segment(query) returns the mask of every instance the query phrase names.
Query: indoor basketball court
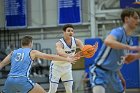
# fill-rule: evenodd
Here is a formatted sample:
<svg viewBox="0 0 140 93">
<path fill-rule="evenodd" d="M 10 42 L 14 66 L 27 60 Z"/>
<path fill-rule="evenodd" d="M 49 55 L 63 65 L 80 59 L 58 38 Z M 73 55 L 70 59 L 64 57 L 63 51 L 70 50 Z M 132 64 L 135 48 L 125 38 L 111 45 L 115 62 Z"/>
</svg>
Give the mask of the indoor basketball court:
<svg viewBox="0 0 140 93">
<path fill-rule="evenodd" d="M 21 42 L 22 44 L 22 38 L 27 35 L 31 36 L 33 39 L 33 44 L 32 49 L 48 54 L 56 54 L 65 58 L 70 56 L 59 55 L 59 49 L 60 47 L 64 49 L 63 51 L 65 55 L 70 55 L 81 51 L 80 55 L 84 56 L 77 60 L 75 64 L 71 64 L 71 67 L 65 66 L 64 67 L 72 70 L 71 74 L 72 74 L 73 79 L 64 81 L 58 78 L 58 82 L 55 81 L 60 74 L 57 74 L 55 78 L 53 78 L 54 81 L 51 81 L 51 71 L 52 61 L 43 59 L 36 58 L 32 64 L 30 71 L 28 69 L 30 79 L 34 82 L 38 83 L 47 93 L 50 88 L 50 82 L 58 84 L 57 93 L 66 93 L 66 90 L 64 86 L 64 82 L 72 81 L 74 83 L 69 83 L 73 93 L 92 93 L 92 87 L 93 81 L 90 79 L 96 79 L 94 75 L 90 76 L 91 68 L 95 61 L 99 56 L 107 36 L 111 33 L 112 29 L 119 27 L 123 28 L 123 24 L 121 16 L 122 11 L 128 8 L 134 8 L 137 12 L 132 15 L 128 17 L 124 18 L 128 23 L 130 17 L 133 17 L 134 19 L 132 23 L 128 25 L 132 27 L 134 22 L 137 27 L 130 38 L 132 42 L 131 46 L 140 46 L 140 0 L 0 0 L 0 92 L 5 91 L 4 86 L 10 72 L 11 68 L 11 63 L 2 68 L 1 64 L 8 54 L 12 51 L 16 50 L 22 47 Z M 120 70 L 126 82 L 126 93 L 140 93 L 140 62 L 138 58 L 131 63 L 123 65 Z M 84 49 L 80 49 L 77 45 L 76 39 L 81 40 L 84 45 Z M 64 35 L 69 39 L 68 44 L 66 40 L 62 41 L 62 45 L 58 44 L 59 47 L 57 47 L 57 43 L 60 39 L 64 39 Z M 67 32 L 62 29 L 66 24 L 70 24 L 74 27 L 67 27 L 71 29 Z M 136 51 L 128 50 L 123 49 L 126 55 L 130 53 L 136 53 Z M 60 65 L 56 68 L 59 68 L 64 72 L 62 64 L 57 63 Z M 126 42 L 120 41 L 122 43 L 129 45 L 126 34 Z M 110 52 L 106 52 L 106 56 L 110 54 Z M 20 55 L 16 57 L 21 56 L 21 60 L 24 55 Z M 67 37 L 74 37 L 73 40 Z M 17 88 L 17 93 L 21 93 Z M 138 20 L 136 24 L 134 20 Z M 107 51 L 108 47 L 103 51 Z M 55 88 L 52 84 L 54 91 L 56 87 Z M 99 61 L 100 64 L 103 60 Z M 101 67 L 102 70 L 106 70 L 103 68 Z M 102 58 L 106 58 L 103 55 Z M 113 55 L 112 59 L 115 57 Z M 70 54 L 68 53 L 70 50 Z"/>
</svg>

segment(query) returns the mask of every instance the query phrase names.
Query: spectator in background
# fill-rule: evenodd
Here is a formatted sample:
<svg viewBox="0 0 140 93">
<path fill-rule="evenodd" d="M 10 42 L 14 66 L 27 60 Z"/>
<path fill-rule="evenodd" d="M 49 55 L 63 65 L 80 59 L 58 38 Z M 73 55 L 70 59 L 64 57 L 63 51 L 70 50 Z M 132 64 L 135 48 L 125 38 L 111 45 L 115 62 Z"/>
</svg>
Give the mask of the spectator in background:
<svg viewBox="0 0 140 93">
<path fill-rule="evenodd" d="M 7 55 L 12 51 L 15 49 L 15 45 L 12 43 L 8 45 L 5 51 L 5 52 Z"/>
</svg>

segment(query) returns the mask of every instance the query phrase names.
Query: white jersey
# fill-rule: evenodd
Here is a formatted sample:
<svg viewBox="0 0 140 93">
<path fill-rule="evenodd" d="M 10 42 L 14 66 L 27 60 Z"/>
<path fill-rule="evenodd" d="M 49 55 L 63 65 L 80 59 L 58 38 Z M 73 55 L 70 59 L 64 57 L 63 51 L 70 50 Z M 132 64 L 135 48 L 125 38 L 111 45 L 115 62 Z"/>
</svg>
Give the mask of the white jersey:
<svg viewBox="0 0 140 93">
<path fill-rule="evenodd" d="M 65 53 L 72 55 L 74 55 L 76 51 L 76 42 L 74 37 L 70 38 L 72 39 L 71 42 L 72 42 L 70 46 L 68 45 L 67 44 L 64 39 L 65 38 L 61 38 L 59 41 L 63 44 L 63 48 L 65 51 Z M 71 63 L 63 61 L 52 61 L 52 63 L 56 63 L 54 64 L 61 66 L 66 66 L 71 65 Z"/>
</svg>

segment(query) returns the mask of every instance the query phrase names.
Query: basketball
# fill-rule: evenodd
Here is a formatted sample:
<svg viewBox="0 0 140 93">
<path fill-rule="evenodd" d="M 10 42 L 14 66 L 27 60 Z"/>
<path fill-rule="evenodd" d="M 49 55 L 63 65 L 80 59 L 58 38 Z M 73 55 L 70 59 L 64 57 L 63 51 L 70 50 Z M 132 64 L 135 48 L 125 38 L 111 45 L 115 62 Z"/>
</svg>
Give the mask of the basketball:
<svg viewBox="0 0 140 93">
<path fill-rule="evenodd" d="M 84 46 L 81 51 L 82 51 L 82 55 L 86 58 L 91 58 L 94 54 L 96 50 L 92 45 L 84 45 Z"/>
</svg>

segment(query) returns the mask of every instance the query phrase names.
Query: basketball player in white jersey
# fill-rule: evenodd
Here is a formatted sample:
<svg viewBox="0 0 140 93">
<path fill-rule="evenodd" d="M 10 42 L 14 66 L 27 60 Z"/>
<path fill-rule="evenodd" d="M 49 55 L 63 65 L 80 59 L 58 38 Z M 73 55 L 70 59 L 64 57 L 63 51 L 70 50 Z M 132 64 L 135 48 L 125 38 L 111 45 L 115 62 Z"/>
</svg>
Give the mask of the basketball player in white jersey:
<svg viewBox="0 0 140 93">
<path fill-rule="evenodd" d="M 2 68 L 10 63 L 11 63 L 11 68 L 9 73 L 8 76 L 7 80 L 5 81 L 4 90 L 3 89 L 2 93 L 17 93 L 18 90 L 21 93 L 46 93 L 44 89 L 38 84 L 33 82 L 29 77 L 31 66 L 34 60 L 37 58 L 52 60 L 60 60 L 57 62 L 62 61 L 67 61 L 67 63 L 71 63 L 71 62 L 76 60 L 77 58 L 62 57 L 57 55 L 46 54 L 38 51 L 36 50 L 32 50 L 33 43 L 32 41 L 32 37 L 30 36 L 27 36 L 23 37 L 21 42 L 22 46 L 22 48 L 20 48 L 11 52 L 0 64 L 0 69 L 2 69 Z"/>
<path fill-rule="evenodd" d="M 70 62 L 64 61 L 52 61 L 51 65 L 50 66 L 50 73 L 49 77 L 50 81 L 50 86 L 49 93 L 56 93 L 58 86 L 60 78 L 61 79 L 63 83 L 66 90 L 66 93 L 72 93 L 73 80 L 72 73 L 72 64 Z M 67 25 L 64 25 L 63 30 L 63 36 L 64 34 L 63 38 L 60 39 L 56 44 L 56 50 L 58 55 L 61 56 L 68 58 L 66 57 L 71 57 L 75 55 L 76 49 L 78 46 L 80 49 L 84 46 L 83 45 L 82 41 L 78 39 L 73 37 L 74 33 L 74 29 L 73 25 L 69 24 L 65 24 Z"/>
</svg>

